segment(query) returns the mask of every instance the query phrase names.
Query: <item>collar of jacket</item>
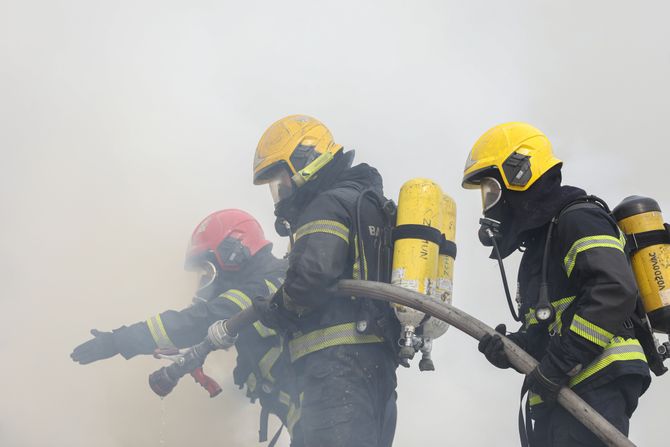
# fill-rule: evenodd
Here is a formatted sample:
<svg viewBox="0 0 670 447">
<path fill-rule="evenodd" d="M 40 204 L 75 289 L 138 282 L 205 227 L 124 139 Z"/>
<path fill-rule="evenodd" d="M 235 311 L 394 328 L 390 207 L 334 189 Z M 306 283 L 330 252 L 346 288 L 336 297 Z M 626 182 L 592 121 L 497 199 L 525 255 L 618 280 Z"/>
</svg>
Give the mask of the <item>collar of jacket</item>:
<svg viewBox="0 0 670 447">
<path fill-rule="evenodd" d="M 502 236 L 499 246 L 501 258 L 505 258 L 515 251 L 539 229 L 546 226 L 567 204 L 586 194 L 582 189 L 561 184 L 561 176 L 560 167 L 551 170 L 541 178 L 527 191 L 519 192 L 504 190 L 500 210 L 502 224 L 501 228 Z M 494 252 L 490 255 L 494 259 Z"/>
<path fill-rule="evenodd" d="M 241 269 L 236 273 L 238 281 L 245 281 L 267 275 L 271 271 L 280 269 L 278 264 L 282 262 L 272 254 L 272 244 L 269 244 L 261 249 L 246 262 L 242 265 Z"/>
<path fill-rule="evenodd" d="M 351 166 L 354 156 L 354 151 L 342 152 L 341 150 L 333 159 L 319 174 L 318 177 L 302 186 L 290 197 L 277 203 L 275 207 L 275 216 L 279 219 L 285 219 L 293 226 L 298 217 L 307 204 L 309 204 L 319 193 L 332 188 L 333 186 Z"/>
</svg>

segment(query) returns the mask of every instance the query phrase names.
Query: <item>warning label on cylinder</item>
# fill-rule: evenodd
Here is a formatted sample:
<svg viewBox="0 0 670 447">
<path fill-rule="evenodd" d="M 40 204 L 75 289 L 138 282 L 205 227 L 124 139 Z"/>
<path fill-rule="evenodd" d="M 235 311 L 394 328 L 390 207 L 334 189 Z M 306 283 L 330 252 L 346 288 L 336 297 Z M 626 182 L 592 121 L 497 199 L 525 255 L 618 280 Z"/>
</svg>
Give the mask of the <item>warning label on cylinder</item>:
<svg viewBox="0 0 670 447">
<path fill-rule="evenodd" d="M 404 277 L 405 269 L 399 268 L 392 271 L 391 284 L 402 287 L 411 290 L 415 291 L 419 291 L 419 281 L 414 279 L 405 279 Z"/>
</svg>

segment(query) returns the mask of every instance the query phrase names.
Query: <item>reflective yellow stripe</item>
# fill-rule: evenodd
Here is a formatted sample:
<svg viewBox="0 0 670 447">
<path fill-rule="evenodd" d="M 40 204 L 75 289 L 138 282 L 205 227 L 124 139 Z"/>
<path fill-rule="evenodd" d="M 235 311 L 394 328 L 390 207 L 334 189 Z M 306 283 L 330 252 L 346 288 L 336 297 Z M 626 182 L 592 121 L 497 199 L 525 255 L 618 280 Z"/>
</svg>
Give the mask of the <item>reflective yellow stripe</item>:
<svg viewBox="0 0 670 447">
<path fill-rule="evenodd" d="M 301 418 L 301 407 L 304 395 L 304 393 L 300 393 L 299 398 L 299 404 L 292 402 L 289 407 L 289 410 L 287 416 L 287 428 L 292 438 L 293 436 L 293 431 L 296 424 Z"/>
<path fill-rule="evenodd" d="M 613 334 L 598 326 L 590 322 L 579 315 L 575 314 L 571 323 L 570 330 L 574 332 L 589 341 L 604 348 L 608 345 L 614 336 Z"/>
<path fill-rule="evenodd" d="M 330 347 L 340 345 L 345 345 L 375 343 L 384 341 L 381 337 L 374 335 L 360 334 L 356 329 L 356 322 L 350 322 L 314 331 L 294 339 L 289 342 L 289 350 L 291 361 L 293 362 L 311 353 Z"/>
<path fill-rule="evenodd" d="M 272 376 L 271 371 L 272 368 L 279 358 L 282 352 L 281 346 L 277 347 L 274 347 L 267 351 L 265 355 L 261 359 L 258 364 L 261 373 L 264 379 L 266 379 L 272 383 L 275 383 L 275 378 Z"/>
<path fill-rule="evenodd" d="M 529 395 L 528 400 L 530 406 L 539 405 L 537 404 L 543 403 L 543 400 L 541 396 L 531 391 L 529 391 Z"/>
<path fill-rule="evenodd" d="M 571 379 L 569 383 L 570 387 L 574 386 L 607 367 L 613 363 L 619 361 L 627 361 L 638 360 L 647 362 L 643 349 L 637 339 L 630 339 L 626 340 L 621 337 L 614 337 L 604 350 L 602 354 L 595 359 L 589 366 L 573 377 Z"/>
<path fill-rule="evenodd" d="M 632 361 L 637 360 L 647 362 L 643 349 L 637 339 L 630 339 L 626 340 L 621 337 L 614 337 L 605 349 L 602 354 L 589 364 L 589 366 L 570 379 L 568 386 L 573 387 L 590 377 L 603 370 L 615 362 L 620 361 Z M 538 395 L 531 392 L 529 395 L 529 403 L 531 406 L 539 404 L 543 402 L 542 398 Z"/>
<path fill-rule="evenodd" d="M 261 337 L 265 338 L 276 335 L 276 331 L 270 328 L 268 328 L 259 321 L 256 321 L 253 325 L 256 330 Z"/>
<path fill-rule="evenodd" d="M 295 241 L 298 241 L 302 237 L 310 234 L 321 233 L 331 234 L 341 238 L 347 243 L 349 242 L 349 229 L 342 223 L 332 220 L 314 220 L 316 221 L 309 222 L 298 228 L 295 234 Z"/>
<path fill-rule="evenodd" d="M 278 395 L 278 398 L 279 402 L 288 407 L 291 403 L 290 395 L 287 393 L 283 391 L 280 391 Z"/>
<path fill-rule="evenodd" d="M 265 280 L 266 285 L 268 289 L 269 294 L 273 294 L 276 293 L 277 289 L 277 288 L 271 281 L 267 280 Z"/>
<path fill-rule="evenodd" d="M 364 246 L 362 256 L 359 256 L 359 250 L 358 235 L 354 235 L 355 254 L 354 252 L 355 262 L 353 268 L 353 279 L 367 279 L 367 272 L 368 272 L 366 256 L 365 257 Z M 361 273 L 361 264 L 363 268 Z"/>
<path fill-rule="evenodd" d="M 163 349 L 173 349 L 177 347 L 174 344 L 170 339 L 163 324 L 160 314 L 150 318 L 145 321 L 155 342 L 158 348 Z"/>
<path fill-rule="evenodd" d="M 574 296 L 567 297 L 557 300 L 551 302 L 555 312 L 555 319 L 548 327 L 549 331 L 555 331 L 560 334 L 562 329 L 562 319 L 561 321 L 562 314 L 572 303 L 576 297 Z M 535 308 L 530 308 L 524 316 L 524 324 L 526 329 L 533 325 L 538 324 L 535 314 Z"/>
<path fill-rule="evenodd" d="M 252 302 L 250 298 L 245 294 L 241 291 L 236 289 L 230 289 L 219 296 L 219 298 L 228 300 L 232 302 L 238 306 L 242 310 L 252 306 Z"/>
<path fill-rule="evenodd" d="M 535 308 L 530 308 L 526 314 L 524 319 L 525 321 L 525 327 L 528 328 L 533 325 L 538 323 L 538 322 L 535 315 Z"/>
<path fill-rule="evenodd" d="M 548 330 L 560 334 L 562 333 L 562 314 L 572 303 L 575 300 L 576 296 L 572 296 L 553 301 L 551 303 L 555 312 L 555 320 L 550 324 Z"/>
<path fill-rule="evenodd" d="M 241 291 L 236 289 L 231 289 L 220 295 L 219 298 L 228 300 L 236 304 L 242 310 L 252 306 L 253 303 L 249 297 Z M 261 337 L 265 338 L 267 337 L 276 335 L 276 332 L 272 329 L 268 328 L 258 321 L 252 324 Z"/>
<path fill-rule="evenodd" d="M 581 238 L 574 242 L 564 259 L 564 263 L 568 277 L 570 276 L 575 266 L 577 255 L 582 252 L 594 248 L 614 248 L 623 252 L 625 243 L 622 243 L 622 239 L 607 235 L 598 235 Z"/>
</svg>

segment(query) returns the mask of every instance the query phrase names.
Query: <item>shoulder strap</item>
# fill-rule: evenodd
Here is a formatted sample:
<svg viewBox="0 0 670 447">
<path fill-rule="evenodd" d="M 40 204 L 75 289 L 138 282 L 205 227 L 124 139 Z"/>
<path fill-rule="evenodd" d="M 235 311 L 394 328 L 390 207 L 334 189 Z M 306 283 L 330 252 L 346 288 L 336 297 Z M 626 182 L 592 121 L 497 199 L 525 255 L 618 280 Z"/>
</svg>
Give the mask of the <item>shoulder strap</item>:
<svg viewBox="0 0 670 447">
<path fill-rule="evenodd" d="M 586 195 L 577 198 L 564 206 L 554 218 L 555 224 L 567 212 L 579 209 L 592 208 L 600 208 L 604 210 L 608 215 L 611 215 L 611 211 L 605 201 L 596 196 L 592 195 Z"/>
</svg>

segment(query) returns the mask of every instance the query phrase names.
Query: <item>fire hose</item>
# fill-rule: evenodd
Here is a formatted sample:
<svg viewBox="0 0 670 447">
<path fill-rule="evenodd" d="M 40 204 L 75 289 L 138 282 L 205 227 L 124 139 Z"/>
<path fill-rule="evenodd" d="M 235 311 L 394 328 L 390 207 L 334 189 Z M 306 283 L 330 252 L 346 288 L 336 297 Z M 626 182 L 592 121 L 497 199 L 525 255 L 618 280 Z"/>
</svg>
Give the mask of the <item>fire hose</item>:
<svg viewBox="0 0 670 447">
<path fill-rule="evenodd" d="M 338 283 L 338 289 L 342 296 L 350 297 L 355 296 L 377 299 L 410 307 L 446 322 L 478 340 L 486 334 L 497 335 L 494 329 L 468 314 L 455 307 L 413 291 L 388 284 L 369 281 L 353 280 L 343 280 Z M 609 447 L 636 447 L 632 442 L 569 388 L 565 387 L 559 392 L 557 402 L 591 431 Z M 151 374 L 149 380 L 152 390 L 162 397 L 169 394 L 181 378 L 203 364 L 206 357 L 212 350 L 219 349 L 211 328 L 208 337 L 199 344 L 189 349 L 184 355 L 184 361 L 174 363 Z M 518 371 L 528 374 L 537 366 L 537 361 L 506 337 L 502 337 L 506 354 L 510 362 Z M 252 306 L 227 320 L 215 323 L 225 336 L 234 338 L 241 329 L 255 321 L 257 316 Z"/>
</svg>

